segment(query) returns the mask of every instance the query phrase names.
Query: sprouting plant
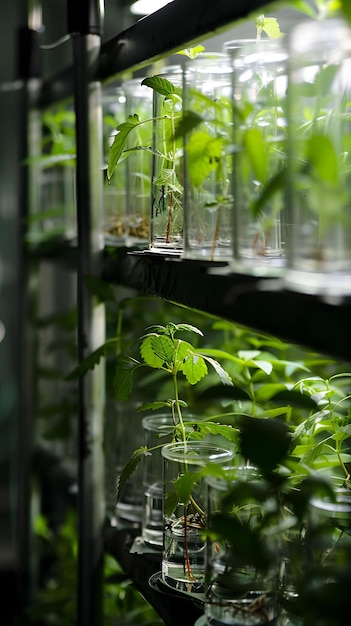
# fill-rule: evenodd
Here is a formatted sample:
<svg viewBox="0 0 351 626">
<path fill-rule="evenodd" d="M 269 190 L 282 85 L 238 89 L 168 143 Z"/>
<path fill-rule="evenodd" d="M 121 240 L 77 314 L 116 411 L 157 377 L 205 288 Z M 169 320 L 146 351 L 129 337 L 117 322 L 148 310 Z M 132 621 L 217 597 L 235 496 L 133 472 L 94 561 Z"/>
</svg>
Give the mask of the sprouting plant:
<svg viewBox="0 0 351 626">
<path fill-rule="evenodd" d="M 315 407 L 309 414 L 307 418 L 296 427 L 294 434 L 296 445 L 294 449 L 294 456 L 299 458 L 300 470 L 308 473 L 315 471 L 343 480 L 345 485 L 351 486 L 350 476 L 351 458 L 349 447 L 349 442 L 351 434 L 351 401 L 350 384 L 351 376 L 349 372 L 332 375 L 329 379 L 316 376 L 312 376 L 302 379 L 296 383 L 295 388 L 305 395 L 309 395 L 315 401 Z"/>
<path fill-rule="evenodd" d="M 267 17 L 263 14 L 259 14 L 255 19 L 256 31 L 256 37 L 258 42 L 261 38 L 262 32 L 265 32 L 268 37 L 273 39 L 282 37 L 283 33 L 281 32 L 279 24 L 277 18 L 273 17 Z"/>
<path fill-rule="evenodd" d="M 188 404 L 179 397 L 179 376 L 182 375 L 190 385 L 195 385 L 208 374 L 208 364 L 219 377 L 221 382 L 226 385 L 233 385 L 232 381 L 228 373 L 213 356 L 210 356 L 206 350 L 202 351 L 195 348 L 191 343 L 177 337 L 178 333 L 195 333 L 203 337 L 201 330 L 190 324 L 175 324 L 171 322 L 164 326 L 158 325 L 147 328 L 140 341 L 140 353 L 142 360 L 138 360 L 133 357 L 120 355 L 117 360 L 116 366 L 115 389 L 117 399 L 126 400 L 131 394 L 134 376 L 137 371 L 143 368 L 149 368 L 163 370 L 171 378 L 173 389 L 173 397 L 143 404 L 139 407 L 137 411 L 147 411 L 167 408 L 170 412 L 175 430 L 185 444 L 188 438 L 182 411 Z M 195 427 L 197 437 L 210 433 L 224 436 L 233 441 L 236 435 L 234 429 L 207 421 L 191 421 Z M 135 470 L 142 457 L 150 452 L 143 447 L 135 451 L 132 458 L 121 475 L 119 486 L 119 494 L 131 472 Z M 222 352 L 220 357 L 230 359 L 230 355 Z"/>
<path fill-rule="evenodd" d="M 182 411 L 188 404 L 179 396 L 180 376 L 184 377 L 189 385 L 197 385 L 208 373 L 208 365 L 212 368 L 224 385 L 233 385 L 232 381 L 228 373 L 214 357 L 196 348 L 188 341 L 178 338 L 179 333 L 194 333 L 202 337 L 202 332 L 196 327 L 190 324 L 170 322 L 164 326 L 156 325 L 148 328 L 140 340 L 140 352 L 141 360 L 121 355 L 117 360 L 116 367 L 115 387 L 117 400 L 127 400 L 132 390 L 135 373 L 142 368 L 163 370 L 171 380 L 174 397 L 142 404 L 138 410 L 147 411 L 167 408 L 172 418 L 174 439 L 183 443 L 186 454 L 189 438 L 199 439 L 208 434 L 225 437 L 233 443 L 237 437 L 237 431 L 231 427 L 209 421 L 192 418 L 190 423 L 184 422 Z M 184 529 L 184 566 L 191 584 L 193 580 L 188 548 L 188 533 L 191 528 L 200 528 L 204 525 L 205 514 L 194 493 L 195 488 L 206 472 L 206 467 L 195 471 L 189 471 L 185 453 L 182 473 L 167 488 L 167 494 L 165 500 L 165 515 L 170 516 L 176 511 L 179 502 L 183 502 L 183 513 L 176 522 Z M 150 449 L 143 446 L 136 449 L 122 471 L 118 483 L 117 500 L 121 494 L 126 482 L 143 457 L 150 454 L 164 445 L 161 443 Z M 192 525 L 196 518 L 196 527 Z"/>
</svg>

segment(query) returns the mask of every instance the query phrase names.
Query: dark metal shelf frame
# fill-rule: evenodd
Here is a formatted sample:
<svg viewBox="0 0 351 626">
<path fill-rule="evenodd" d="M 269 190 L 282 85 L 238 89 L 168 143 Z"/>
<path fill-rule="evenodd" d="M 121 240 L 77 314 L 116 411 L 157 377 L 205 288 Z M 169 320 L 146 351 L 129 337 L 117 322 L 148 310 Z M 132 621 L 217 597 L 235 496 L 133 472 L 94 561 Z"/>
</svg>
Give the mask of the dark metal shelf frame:
<svg viewBox="0 0 351 626">
<path fill-rule="evenodd" d="M 190 0 L 175 0 L 162 9 L 140 20 L 130 27 L 103 44 L 98 58 L 91 64 L 89 69 L 91 81 L 109 82 L 127 70 L 136 70 L 178 50 L 211 36 L 217 35 L 239 21 L 245 19 L 251 14 L 265 7 L 268 3 L 264 0 L 247 0 L 243 2 L 230 2 L 226 0 Z M 58 75 L 44 82 L 34 101 L 32 105 L 44 107 L 59 101 L 72 95 L 73 89 L 73 68 L 68 67 Z M 277 3 L 273 1 L 270 6 Z"/>
<path fill-rule="evenodd" d="M 103 266 L 103 278 L 110 282 L 132 287 L 137 290 L 241 324 L 262 333 L 270 334 L 279 338 L 346 361 L 350 360 L 351 334 L 350 316 L 351 312 L 351 298 L 346 298 L 336 303 L 326 301 L 319 297 L 296 293 L 286 290 L 279 279 L 234 274 L 221 263 L 208 263 L 158 255 L 151 252 L 131 252 L 121 249 L 107 254 Z"/>
</svg>

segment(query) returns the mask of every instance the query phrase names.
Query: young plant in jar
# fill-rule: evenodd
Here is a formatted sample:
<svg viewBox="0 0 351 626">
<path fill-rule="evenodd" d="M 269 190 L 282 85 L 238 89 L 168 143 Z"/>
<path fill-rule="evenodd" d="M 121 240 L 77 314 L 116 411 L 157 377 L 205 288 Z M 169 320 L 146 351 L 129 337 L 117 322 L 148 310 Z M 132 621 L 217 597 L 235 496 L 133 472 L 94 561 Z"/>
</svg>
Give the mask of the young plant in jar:
<svg viewBox="0 0 351 626">
<path fill-rule="evenodd" d="M 122 159 L 135 151 L 147 151 L 153 156 L 152 175 L 152 193 L 150 247 L 158 248 L 161 244 L 173 248 L 179 246 L 182 238 L 183 219 L 182 206 L 183 187 L 180 181 L 181 173 L 181 150 L 179 146 L 180 142 L 175 137 L 175 123 L 177 118 L 181 116 L 182 109 L 181 88 L 162 76 L 153 76 L 143 80 L 141 84 L 153 88 L 155 116 L 142 120 L 136 113 L 129 115 L 128 121 L 118 125 L 116 135 L 109 154 L 107 176 L 110 181 L 116 167 Z M 138 143 L 137 139 L 140 134 L 140 127 L 147 124 L 152 126 L 154 140 L 152 146 Z M 136 143 L 131 140 L 135 135 Z"/>
<path fill-rule="evenodd" d="M 175 324 L 171 322 L 163 326 L 157 325 L 146 329 L 146 333 L 140 338 L 140 353 L 142 361 L 130 356 L 120 356 L 117 360 L 115 386 L 117 398 L 125 401 L 130 395 L 135 374 L 145 368 L 157 369 L 167 374 L 173 389 L 173 397 L 146 403 L 139 407 L 138 411 L 169 410 L 174 428 L 172 444 L 159 443 L 152 450 L 142 446 L 136 449 L 122 472 L 118 487 L 118 496 L 122 491 L 126 481 L 144 457 L 161 448 L 165 461 L 164 492 L 164 537 L 162 567 L 163 579 L 165 583 L 187 592 L 201 592 L 203 588 L 205 545 L 201 534 L 206 522 L 206 499 L 204 495 L 204 477 L 209 472 L 216 474 L 223 463 L 230 463 L 233 456 L 237 433 L 236 429 L 210 420 L 193 417 L 188 422 L 183 419 L 183 411 L 188 405 L 180 396 L 181 376 L 185 377 L 185 386 L 198 384 L 208 373 L 208 365 L 212 368 L 224 385 L 233 385 L 230 376 L 216 358 L 231 360 L 231 355 L 221 350 L 211 349 L 200 350 L 188 341 L 178 338 L 179 333 L 190 333 L 202 336 L 202 331 L 189 324 Z"/>
</svg>

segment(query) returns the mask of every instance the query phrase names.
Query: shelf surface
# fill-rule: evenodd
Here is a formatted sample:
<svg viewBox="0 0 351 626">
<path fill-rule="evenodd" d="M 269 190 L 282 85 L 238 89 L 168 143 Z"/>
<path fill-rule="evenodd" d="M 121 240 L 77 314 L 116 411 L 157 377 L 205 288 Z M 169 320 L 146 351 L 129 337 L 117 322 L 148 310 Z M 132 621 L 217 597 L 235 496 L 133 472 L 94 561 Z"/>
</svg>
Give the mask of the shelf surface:
<svg viewBox="0 0 351 626">
<path fill-rule="evenodd" d="M 261 278 L 230 273 L 222 264 L 212 264 L 164 256 L 150 252 L 131 252 L 125 249 L 107 249 L 103 265 L 102 278 L 112 283 L 134 288 L 140 292 L 206 312 L 229 320 L 263 333 L 267 333 L 279 338 L 346 361 L 351 361 L 351 299 L 347 298 L 336 304 L 325 301 L 320 297 L 291 292 L 284 288 L 280 280 L 269 278 Z"/>
</svg>

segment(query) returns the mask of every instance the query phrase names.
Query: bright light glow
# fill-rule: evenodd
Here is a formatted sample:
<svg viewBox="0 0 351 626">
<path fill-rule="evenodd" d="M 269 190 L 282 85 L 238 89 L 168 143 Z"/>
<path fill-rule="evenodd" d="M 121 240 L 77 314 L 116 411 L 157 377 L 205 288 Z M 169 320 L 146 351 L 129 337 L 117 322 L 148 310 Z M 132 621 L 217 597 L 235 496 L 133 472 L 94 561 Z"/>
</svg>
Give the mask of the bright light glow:
<svg viewBox="0 0 351 626">
<path fill-rule="evenodd" d="M 137 15 L 148 15 L 162 8 L 174 0 L 138 0 L 132 4 L 130 8 L 131 13 Z"/>
</svg>

